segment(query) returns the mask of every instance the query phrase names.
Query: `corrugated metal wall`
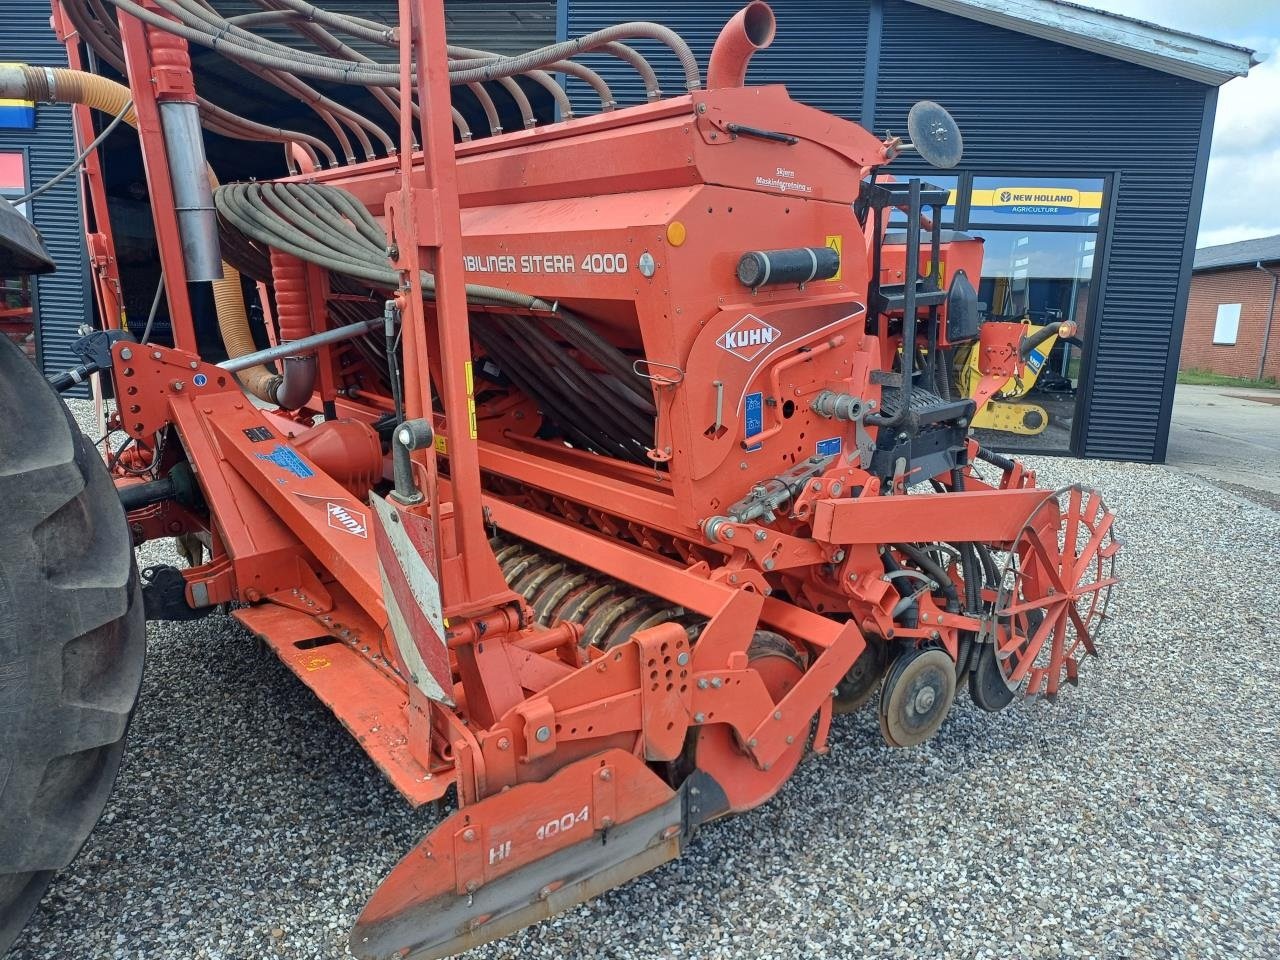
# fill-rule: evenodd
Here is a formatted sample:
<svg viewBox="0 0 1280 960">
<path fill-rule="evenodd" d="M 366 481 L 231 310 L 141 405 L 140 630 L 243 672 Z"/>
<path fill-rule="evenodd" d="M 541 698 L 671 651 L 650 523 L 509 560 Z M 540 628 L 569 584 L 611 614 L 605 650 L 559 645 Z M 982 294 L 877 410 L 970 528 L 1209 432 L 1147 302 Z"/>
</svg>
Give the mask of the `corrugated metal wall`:
<svg viewBox="0 0 1280 960">
<path fill-rule="evenodd" d="M 91 313 L 87 282 L 85 246 L 79 204 L 79 185 L 77 177 L 70 177 L 32 202 L 31 219 L 41 232 L 59 269 L 36 279 L 36 327 L 38 358 L 46 374 L 62 371 L 77 363 L 69 348 L 78 327 Z M 38 104 L 34 130 L 0 130 L 0 149 L 28 148 L 30 186 L 39 186 L 75 159 L 71 112 L 69 107 Z M 50 9 L 48 0 L 5 0 L 0 38 L 0 61 L 29 63 L 36 65 L 66 66 L 65 50 L 57 41 L 49 25 Z M 87 395 L 83 387 L 72 395 Z"/>
<path fill-rule="evenodd" d="M 909 107 L 919 99 L 937 99 L 954 114 L 966 138 L 964 168 L 981 174 L 1116 175 L 1110 234 L 1099 276 L 1104 285 L 1093 331 L 1091 363 L 1086 363 L 1074 447 L 1081 455 L 1146 461 L 1163 459 L 1189 267 L 1188 223 L 1193 239 L 1200 208 L 1193 200 L 1202 128 L 1212 89 L 1192 81 L 895 0 L 886 0 L 876 103 L 876 126 L 902 130 Z"/>
<path fill-rule="evenodd" d="M 1202 84 L 896 0 L 876 4 L 883 13 L 880 48 L 867 53 L 871 0 L 776 0 L 778 41 L 753 61 L 749 82 L 785 82 L 795 98 L 854 120 L 862 120 L 862 89 L 869 65 L 875 76 L 874 127 L 905 133 L 907 111 L 918 99 L 936 99 L 953 112 L 965 135 L 966 155 L 962 168 L 979 174 L 1114 175 L 1115 196 L 1101 271 L 1101 307 L 1093 325 L 1094 344 L 1081 380 L 1082 412 L 1076 419 L 1073 451 L 1088 456 L 1143 460 L 1163 460 L 1189 266 L 1199 208 L 1196 183 L 1202 149 L 1207 149 L 1214 91 Z M 741 2 L 563 0 L 567 35 L 574 36 L 626 19 L 650 19 L 669 25 L 687 38 L 704 63 L 717 32 Z M 635 102 L 641 89 L 622 67 L 601 59 L 608 81 Z M 655 58 L 665 85 L 678 90 L 669 57 Z M 569 88 L 578 103 L 589 108 L 594 94 L 573 80 Z M 926 170 L 905 156 L 895 171 Z"/>
</svg>

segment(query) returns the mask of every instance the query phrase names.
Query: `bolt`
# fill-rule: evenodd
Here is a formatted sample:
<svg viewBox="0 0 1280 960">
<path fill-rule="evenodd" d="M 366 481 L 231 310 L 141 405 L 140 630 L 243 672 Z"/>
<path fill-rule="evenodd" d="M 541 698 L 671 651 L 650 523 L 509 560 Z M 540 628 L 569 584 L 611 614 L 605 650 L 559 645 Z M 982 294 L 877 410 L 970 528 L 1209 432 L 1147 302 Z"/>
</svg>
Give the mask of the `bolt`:
<svg viewBox="0 0 1280 960">
<path fill-rule="evenodd" d="M 773 558 L 768 558 L 763 562 L 763 566 L 766 571 L 771 571 L 773 568 L 774 570 L 775 562 Z"/>
<path fill-rule="evenodd" d="M 858 573 L 850 573 L 848 579 L 851 581 L 857 581 L 858 577 Z"/>
<path fill-rule="evenodd" d="M 189 364 L 190 369 L 198 369 L 198 362 L 193 360 Z"/>
<path fill-rule="evenodd" d="M 179 380 L 174 380 L 171 385 L 172 389 L 176 392 L 181 392 L 185 385 L 183 381 Z"/>
<path fill-rule="evenodd" d="M 132 359 L 132 351 L 127 347 L 121 349 L 120 354 L 121 359 L 126 361 Z"/>
<path fill-rule="evenodd" d="M 697 685 L 699 689 L 705 689 L 709 686 L 708 681 L 704 678 L 698 680 Z"/>
<path fill-rule="evenodd" d="M 552 891 L 550 886 L 549 885 L 541 887 L 537 895 L 539 900 L 547 900 Z"/>
<path fill-rule="evenodd" d="M 837 563 L 842 562 L 845 558 L 846 554 L 844 550 L 837 550 L 833 555 L 833 561 Z"/>
<path fill-rule="evenodd" d="M 719 689 L 723 684 L 723 679 L 716 677 L 711 679 L 711 687 Z"/>
<path fill-rule="evenodd" d="M 757 738 L 751 738 L 748 742 L 748 748 L 755 748 L 758 744 Z"/>
<path fill-rule="evenodd" d="M 794 736 L 789 735 L 785 738 L 785 742 L 789 745 L 794 744 Z"/>
<path fill-rule="evenodd" d="M 757 530 L 754 535 L 755 541 L 762 542 L 766 540 L 767 536 L 766 532 L 762 530 Z"/>
<path fill-rule="evenodd" d="M 472 842 L 476 839 L 476 834 L 474 829 L 469 828 L 464 831 L 463 838 L 465 842 Z"/>
<path fill-rule="evenodd" d="M 814 492 L 821 492 L 821 481 L 814 481 L 811 485 L 810 489 Z"/>
<path fill-rule="evenodd" d="M 722 537 L 727 540 L 733 539 L 735 535 L 735 531 L 733 527 L 727 527 L 723 532 Z"/>
<path fill-rule="evenodd" d="M 684 666 L 689 663 L 690 657 L 688 652 L 682 652 L 677 657 L 677 665 Z"/>
<path fill-rule="evenodd" d="M 158 351 L 152 351 L 151 358 L 155 360 L 159 360 L 162 358 L 162 354 Z"/>
<path fill-rule="evenodd" d="M 497 745 L 499 749 L 505 751 L 510 748 L 510 740 L 506 737 L 501 737 L 498 741 Z"/>
<path fill-rule="evenodd" d="M 701 724 L 701 723 L 705 722 L 705 714 L 700 712 L 695 714 L 694 719 L 695 723 Z"/>
<path fill-rule="evenodd" d="M 610 781 L 612 778 L 612 771 L 608 768 L 603 768 L 600 772 L 599 777 L 601 781 L 606 782 Z"/>
<path fill-rule="evenodd" d="M 775 711 L 773 718 L 780 721 L 782 718 L 782 711 Z"/>
<path fill-rule="evenodd" d="M 551 737 L 551 731 L 550 727 L 545 725 L 538 728 L 535 735 L 537 741 L 543 743 L 548 742 Z"/>
<path fill-rule="evenodd" d="M 697 106 L 697 114 L 705 114 L 707 109 L 706 103 L 699 103 Z"/>
<path fill-rule="evenodd" d="M 841 483 L 836 482 L 832 484 L 831 491 L 831 495 L 837 497 L 841 495 L 843 488 Z"/>
<path fill-rule="evenodd" d="M 916 713 L 920 714 L 927 713 L 934 703 L 936 698 L 936 691 L 931 687 L 924 687 L 919 691 L 914 699 L 913 706 Z"/>
</svg>

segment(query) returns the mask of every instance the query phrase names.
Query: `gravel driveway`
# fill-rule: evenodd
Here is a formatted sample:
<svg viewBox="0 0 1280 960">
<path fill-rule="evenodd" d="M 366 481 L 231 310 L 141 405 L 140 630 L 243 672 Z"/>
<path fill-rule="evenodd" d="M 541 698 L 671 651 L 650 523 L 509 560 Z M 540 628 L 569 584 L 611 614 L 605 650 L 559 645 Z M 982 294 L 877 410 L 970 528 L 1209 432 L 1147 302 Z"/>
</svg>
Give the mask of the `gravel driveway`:
<svg viewBox="0 0 1280 960">
<path fill-rule="evenodd" d="M 1105 653 L 1056 704 L 1017 704 L 996 717 L 981 713 L 963 696 L 936 740 L 897 752 L 882 744 L 873 710 L 836 720 L 829 757 L 810 760 L 766 808 L 703 829 L 684 858 L 551 921 L 467 955 L 474 958 L 669 957 L 673 958 L 958 957 L 1280 957 L 1280 773 L 1277 730 L 1280 515 L 1161 467 L 1037 460 L 1046 484 L 1077 479 L 1103 488 L 1129 542 Z M 75 863 L 56 880 L 10 960 L 344 958 L 346 930 L 380 878 L 439 818 L 431 808 L 411 812 L 342 729 L 302 685 L 227 616 L 215 615 L 194 624 L 150 624 L 147 673 L 120 780 L 104 819 Z"/>
</svg>

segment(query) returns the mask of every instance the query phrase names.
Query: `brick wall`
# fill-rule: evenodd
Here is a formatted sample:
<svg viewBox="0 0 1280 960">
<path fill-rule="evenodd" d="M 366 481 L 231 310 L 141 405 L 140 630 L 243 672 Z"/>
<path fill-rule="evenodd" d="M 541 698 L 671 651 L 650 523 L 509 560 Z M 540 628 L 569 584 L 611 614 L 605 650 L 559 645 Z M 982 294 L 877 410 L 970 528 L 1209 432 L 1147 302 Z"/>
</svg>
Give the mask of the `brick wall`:
<svg viewBox="0 0 1280 960">
<path fill-rule="evenodd" d="M 1226 375 L 1252 378 L 1257 376 L 1272 288 L 1272 278 L 1266 273 L 1251 266 L 1244 268 L 1206 272 L 1193 275 L 1188 303 L 1179 368 L 1207 370 Z M 1240 303 L 1241 310 L 1237 339 L 1235 345 L 1216 345 L 1212 343 L 1218 305 Z M 1264 376 L 1280 380 L 1280 303 L 1277 304 Z M 1280 263 L 1267 265 L 1280 274 Z"/>
</svg>

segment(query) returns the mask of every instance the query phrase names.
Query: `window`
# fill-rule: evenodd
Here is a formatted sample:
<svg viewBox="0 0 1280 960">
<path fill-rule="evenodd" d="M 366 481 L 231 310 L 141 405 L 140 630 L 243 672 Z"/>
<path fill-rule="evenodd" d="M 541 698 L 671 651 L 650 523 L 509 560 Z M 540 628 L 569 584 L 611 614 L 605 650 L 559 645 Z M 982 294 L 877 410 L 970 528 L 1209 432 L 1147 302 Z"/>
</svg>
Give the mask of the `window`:
<svg viewBox="0 0 1280 960">
<path fill-rule="evenodd" d="M 1212 341 L 1213 345 L 1233 345 L 1237 344 L 1238 329 L 1241 312 L 1241 303 L 1223 304 L 1218 305 Z"/>
<path fill-rule="evenodd" d="M 957 195 L 958 197 L 959 179 L 956 175 L 935 174 L 931 172 L 918 175 L 924 184 L 949 190 L 949 197 L 947 205 L 943 208 L 942 217 L 942 225 L 946 227 L 952 227 L 955 221 Z M 906 212 L 895 208 L 890 211 L 889 223 L 895 227 L 899 227 L 907 222 Z M 927 216 L 930 208 L 926 208 L 924 212 Z M 905 180 L 910 178 L 903 176 L 898 179 Z"/>
<path fill-rule="evenodd" d="M 973 420 L 983 444 L 993 448 L 1065 451 L 1071 448 L 1079 384 L 1094 291 L 1107 183 L 1105 177 L 962 174 L 957 192 L 961 230 L 983 241 L 983 268 L 978 294 L 980 316 L 985 320 L 1026 324 L 1030 336 L 1045 327 L 1059 329 L 1068 321 L 1076 326 L 1068 336 L 1054 335 L 1029 356 L 1025 375 L 1002 389 L 1001 396 Z M 960 357 L 970 387 L 976 367 L 972 350 Z"/>
</svg>

